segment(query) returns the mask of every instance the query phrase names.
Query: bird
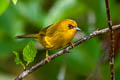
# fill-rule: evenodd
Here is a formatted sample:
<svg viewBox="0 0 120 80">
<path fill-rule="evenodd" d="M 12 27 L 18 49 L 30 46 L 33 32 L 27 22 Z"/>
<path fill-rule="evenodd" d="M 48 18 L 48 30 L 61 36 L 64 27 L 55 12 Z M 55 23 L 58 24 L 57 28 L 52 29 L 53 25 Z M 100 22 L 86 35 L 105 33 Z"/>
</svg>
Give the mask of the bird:
<svg viewBox="0 0 120 80">
<path fill-rule="evenodd" d="M 47 27 L 39 31 L 39 32 L 35 34 L 31 34 L 16 36 L 16 38 L 32 38 L 36 39 L 39 43 L 43 45 L 43 46 L 46 50 L 46 59 L 48 63 L 50 61 L 50 57 L 48 53 L 48 50 L 52 50 L 56 49 L 63 48 L 65 45 L 70 44 L 70 46 L 74 47 L 74 45 L 71 41 L 75 35 L 75 34 L 77 30 L 81 30 L 81 29 L 77 27 L 77 24 L 75 20 L 69 19 L 66 19 L 59 21 L 51 25 L 50 25 Z"/>
</svg>

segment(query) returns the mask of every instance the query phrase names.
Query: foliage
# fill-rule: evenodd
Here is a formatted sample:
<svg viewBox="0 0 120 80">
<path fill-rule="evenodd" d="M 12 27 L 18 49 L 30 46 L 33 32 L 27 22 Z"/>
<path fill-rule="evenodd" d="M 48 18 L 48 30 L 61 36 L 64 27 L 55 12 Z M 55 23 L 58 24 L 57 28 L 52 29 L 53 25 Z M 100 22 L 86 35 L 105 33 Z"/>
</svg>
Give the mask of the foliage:
<svg viewBox="0 0 120 80">
<path fill-rule="evenodd" d="M 16 5 L 16 4 L 18 0 L 12 0 L 14 5 Z"/>
<path fill-rule="evenodd" d="M 33 42 L 31 41 L 30 41 L 23 50 L 23 56 L 24 60 L 28 63 L 25 65 L 27 65 L 32 62 L 33 62 L 35 57 L 36 57 L 37 50 Z"/>
<path fill-rule="evenodd" d="M 28 62 L 26 64 L 27 67 L 31 62 L 33 62 L 35 57 L 36 57 L 37 50 L 33 42 L 31 40 L 25 47 L 23 50 L 23 57 L 24 61 Z M 12 52 L 16 55 L 15 60 L 16 64 L 20 64 L 24 69 L 26 69 L 25 65 L 23 63 L 20 59 L 19 57 L 19 53 L 15 51 Z"/>
<path fill-rule="evenodd" d="M 0 15 L 2 15 L 2 14 L 7 8 L 9 4 L 9 1 L 7 0 L 0 0 Z"/>
<path fill-rule="evenodd" d="M 18 64 L 20 64 L 25 70 L 25 66 L 22 61 L 21 61 L 19 57 L 19 53 L 15 51 L 12 52 L 16 55 L 15 59 L 15 63 Z"/>
</svg>

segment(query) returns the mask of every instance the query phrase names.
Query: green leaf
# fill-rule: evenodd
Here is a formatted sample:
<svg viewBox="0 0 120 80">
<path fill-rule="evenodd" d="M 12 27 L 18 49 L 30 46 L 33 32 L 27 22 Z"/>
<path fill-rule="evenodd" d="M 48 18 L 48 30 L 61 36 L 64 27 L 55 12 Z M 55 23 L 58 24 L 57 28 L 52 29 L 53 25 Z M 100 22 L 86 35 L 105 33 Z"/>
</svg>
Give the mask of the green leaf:
<svg viewBox="0 0 120 80">
<path fill-rule="evenodd" d="M 2 13 L 6 10 L 8 6 L 10 1 L 8 0 L 0 0 L 0 15 L 2 15 Z"/>
<path fill-rule="evenodd" d="M 18 0 L 12 0 L 12 1 L 15 6 Z"/>
<path fill-rule="evenodd" d="M 28 63 L 25 65 L 27 65 L 32 62 L 33 62 L 35 57 L 36 57 L 37 50 L 33 42 L 31 40 L 23 50 L 23 56 L 24 60 Z"/>
<path fill-rule="evenodd" d="M 12 52 L 16 55 L 15 60 L 16 64 L 20 64 L 25 70 L 25 65 L 23 63 L 20 59 L 19 57 L 19 53 L 15 51 Z"/>
</svg>

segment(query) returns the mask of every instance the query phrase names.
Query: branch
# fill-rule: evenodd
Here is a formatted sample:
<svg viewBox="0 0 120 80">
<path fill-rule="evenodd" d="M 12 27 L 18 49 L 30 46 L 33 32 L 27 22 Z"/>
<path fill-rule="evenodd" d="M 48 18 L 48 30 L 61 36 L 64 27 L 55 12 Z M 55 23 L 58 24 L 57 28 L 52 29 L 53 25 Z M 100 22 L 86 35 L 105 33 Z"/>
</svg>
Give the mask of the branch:
<svg viewBox="0 0 120 80">
<path fill-rule="evenodd" d="M 39 68 L 40 67 L 45 66 L 43 65 L 47 64 L 47 62 L 45 58 L 44 60 L 43 60 L 40 62 L 36 64 L 30 68 L 24 71 L 19 75 L 17 76 L 15 80 L 21 80 L 28 75 Z M 76 46 L 84 42 L 85 41 L 86 41 L 92 38 L 105 33 L 110 31 L 109 28 L 104 28 L 106 29 L 97 30 L 93 32 L 87 36 L 82 38 L 75 42 L 74 43 L 75 47 Z M 52 60 L 63 54 L 67 52 L 69 52 L 70 49 L 72 49 L 71 46 L 67 46 L 67 47 L 61 50 L 50 56 L 51 61 Z M 113 30 L 120 29 L 120 24 L 118 25 L 113 26 Z"/>
<path fill-rule="evenodd" d="M 110 11 L 109 4 L 109 0 L 105 0 L 106 8 L 107 16 L 108 24 L 110 31 L 110 37 L 111 41 L 110 46 L 109 58 L 110 70 L 111 75 L 109 76 L 111 76 L 111 80 L 115 80 L 115 76 L 114 67 L 114 33 L 112 29 L 112 22 L 110 16 Z"/>
</svg>

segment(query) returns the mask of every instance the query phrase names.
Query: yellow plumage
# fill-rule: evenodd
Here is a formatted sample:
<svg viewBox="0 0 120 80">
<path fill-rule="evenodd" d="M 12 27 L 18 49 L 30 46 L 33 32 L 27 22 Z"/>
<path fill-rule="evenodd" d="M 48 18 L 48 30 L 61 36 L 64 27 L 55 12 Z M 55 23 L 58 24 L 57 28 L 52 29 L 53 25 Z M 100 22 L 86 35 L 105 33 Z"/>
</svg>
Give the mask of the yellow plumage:
<svg viewBox="0 0 120 80">
<path fill-rule="evenodd" d="M 54 23 L 56 24 L 53 24 L 42 30 L 37 34 L 24 35 L 18 36 L 16 37 L 21 38 L 36 38 L 46 49 L 46 55 L 47 61 L 49 61 L 48 50 L 51 50 L 61 48 L 70 42 L 73 38 L 75 34 L 76 30 L 78 30 L 77 24 L 74 20 L 68 19 L 66 19 L 61 21 Z"/>
</svg>

